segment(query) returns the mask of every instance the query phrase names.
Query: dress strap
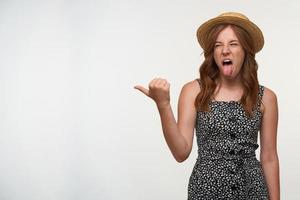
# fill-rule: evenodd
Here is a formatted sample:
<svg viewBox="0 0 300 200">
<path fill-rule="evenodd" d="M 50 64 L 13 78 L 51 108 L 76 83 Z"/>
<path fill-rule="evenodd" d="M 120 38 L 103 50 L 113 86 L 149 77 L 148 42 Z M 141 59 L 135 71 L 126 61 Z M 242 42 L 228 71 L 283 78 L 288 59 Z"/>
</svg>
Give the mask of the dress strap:
<svg viewBox="0 0 300 200">
<path fill-rule="evenodd" d="M 258 106 L 259 110 L 262 102 L 262 98 L 264 93 L 264 86 L 263 85 L 259 85 L 259 89 L 258 100 Z"/>
<path fill-rule="evenodd" d="M 200 78 L 196 78 L 198 79 L 194 79 L 199 83 L 199 87 L 201 88 L 201 83 Z"/>
</svg>

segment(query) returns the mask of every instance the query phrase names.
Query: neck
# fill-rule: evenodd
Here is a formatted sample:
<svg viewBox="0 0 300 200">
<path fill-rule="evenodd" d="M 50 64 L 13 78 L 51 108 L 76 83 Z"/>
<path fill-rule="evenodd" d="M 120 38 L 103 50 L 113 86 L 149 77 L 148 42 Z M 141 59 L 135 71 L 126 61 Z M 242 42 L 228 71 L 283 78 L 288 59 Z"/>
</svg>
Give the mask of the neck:
<svg viewBox="0 0 300 200">
<path fill-rule="evenodd" d="M 213 99 L 218 100 L 222 100 L 227 99 L 224 101 L 228 101 L 228 99 L 241 99 L 241 97 L 243 94 L 243 88 L 241 78 L 229 79 L 224 78 L 226 77 L 219 77 L 216 81 L 216 83 L 217 85 L 213 95 L 212 96 Z"/>
<path fill-rule="evenodd" d="M 242 81 L 240 76 L 237 77 L 233 79 L 229 79 L 222 76 L 221 75 L 217 81 L 217 86 L 229 89 L 234 89 L 243 87 L 242 86 Z"/>
</svg>

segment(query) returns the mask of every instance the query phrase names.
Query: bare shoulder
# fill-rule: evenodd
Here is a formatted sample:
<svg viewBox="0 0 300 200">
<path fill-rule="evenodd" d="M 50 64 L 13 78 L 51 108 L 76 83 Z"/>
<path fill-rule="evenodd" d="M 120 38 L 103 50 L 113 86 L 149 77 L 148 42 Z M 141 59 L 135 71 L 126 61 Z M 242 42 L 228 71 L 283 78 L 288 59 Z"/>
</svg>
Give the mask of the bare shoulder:
<svg viewBox="0 0 300 200">
<path fill-rule="evenodd" d="M 181 91 L 179 98 L 179 108 L 184 108 L 186 111 L 187 107 L 189 107 L 194 109 L 194 103 L 196 98 L 200 91 L 200 86 L 197 80 L 193 80 L 184 84 Z"/>
<path fill-rule="evenodd" d="M 193 80 L 191 81 L 190 81 L 184 84 L 182 88 L 182 93 L 186 93 L 192 95 L 192 96 L 197 95 L 200 91 L 200 86 L 198 81 L 197 80 Z"/>
<path fill-rule="evenodd" d="M 264 103 L 271 103 L 273 102 L 274 104 L 274 101 L 277 101 L 277 96 L 275 92 L 269 88 L 265 86 L 264 87 L 264 92 L 263 97 L 262 99 Z"/>
<path fill-rule="evenodd" d="M 262 99 L 262 110 L 263 112 L 270 107 L 277 107 L 277 96 L 275 92 L 271 89 L 265 86 L 264 87 L 264 93 Z"/>
</svg>

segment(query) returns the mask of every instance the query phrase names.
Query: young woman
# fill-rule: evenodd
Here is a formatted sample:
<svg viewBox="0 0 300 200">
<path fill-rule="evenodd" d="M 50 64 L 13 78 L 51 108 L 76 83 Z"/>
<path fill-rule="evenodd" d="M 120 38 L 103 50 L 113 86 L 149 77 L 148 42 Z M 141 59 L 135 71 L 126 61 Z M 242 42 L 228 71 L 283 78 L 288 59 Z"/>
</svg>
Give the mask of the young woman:
<svg viewBox="0 0 300 200">
<path fill-rule="evenodd" d="M 197 32 L 198 41 L 203 49 L 205 59 L 200 68 L 200 78 L 187 83 L 183 86 L 178 103 L 178 121 L 176 122 L 170 103 L 170 85 L 165 79 L 156 78 L 149 83 L 149 90 L 139 85 L 135 87 L 156 102 L 160 115 L 164 137 L 175 159 L 179 162 L 186 160 L 191 152 L 195 128 L 198 147 L 198 157 L 189 180 L 188 195 L 188 200 L 213 199 L 267 199 L 276 200 L 280 199 L 279 162 L 277 151 L 277 134 L 278 112 L 277 99 L 275 93 L 270 89 L 259 84 L 257 76 L 257 70 L 258 66 L 255 59 L 255 54 L 262 49 L 264 42 L 263 35 L 260 29 L 245 16 L 239 13 L 228 12 L 209 20 L 200 26 Z M 259 130 L 260 134 L 260 160 L 256 159 L 255 150 L 259 147 L 257 143 Z"/>
</svg>

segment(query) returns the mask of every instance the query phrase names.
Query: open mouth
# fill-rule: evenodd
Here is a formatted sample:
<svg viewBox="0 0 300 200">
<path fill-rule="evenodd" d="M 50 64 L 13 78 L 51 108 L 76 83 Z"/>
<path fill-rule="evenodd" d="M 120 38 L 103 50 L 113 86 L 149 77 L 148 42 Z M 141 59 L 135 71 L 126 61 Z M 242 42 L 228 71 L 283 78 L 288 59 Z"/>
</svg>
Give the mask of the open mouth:
<svg viewBox="0 0 300 200">
<path fill-rule="evenodd" d="M 234 69 L 232 64 L 233 64 L 232 60 L 230 59 L 224 59 L 222 63 L 223 65 L 223 71 L 224 75 L 229 76 L 231 76 L 233 72 Z"/>
<path fill-rule="evenodd" d="M 225 66 L 232 65 L 232 61 L 229 59 L 225 59 L 223 62 L 223 66 Z"/>
</svg>

